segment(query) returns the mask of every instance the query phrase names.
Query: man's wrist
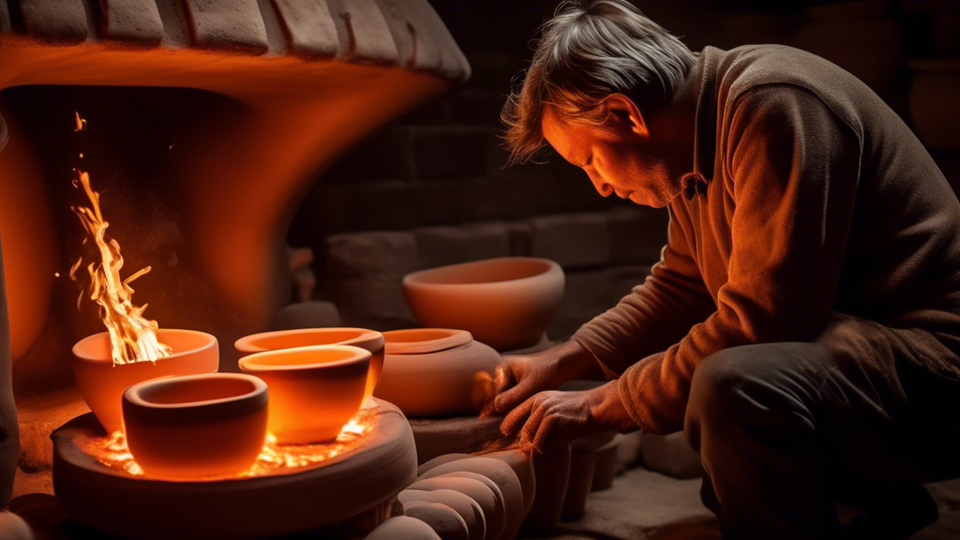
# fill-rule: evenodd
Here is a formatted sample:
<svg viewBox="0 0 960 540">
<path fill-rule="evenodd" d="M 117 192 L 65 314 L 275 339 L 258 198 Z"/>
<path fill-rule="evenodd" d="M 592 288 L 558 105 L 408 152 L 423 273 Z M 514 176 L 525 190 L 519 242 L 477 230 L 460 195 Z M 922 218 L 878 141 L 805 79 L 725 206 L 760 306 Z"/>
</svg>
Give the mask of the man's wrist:
<svg viewBox="0 0 960 540">
<path fill-rule="evenodd" d="M 558 346 L 555 357 L 556 367 L 555 371 L 557 380 L 555 382 L 557 387 L 569 381 L 578 379 L 603 380 L 603 372 L 592 353 L 576 340 L 570 340 Z"/>
</svg>

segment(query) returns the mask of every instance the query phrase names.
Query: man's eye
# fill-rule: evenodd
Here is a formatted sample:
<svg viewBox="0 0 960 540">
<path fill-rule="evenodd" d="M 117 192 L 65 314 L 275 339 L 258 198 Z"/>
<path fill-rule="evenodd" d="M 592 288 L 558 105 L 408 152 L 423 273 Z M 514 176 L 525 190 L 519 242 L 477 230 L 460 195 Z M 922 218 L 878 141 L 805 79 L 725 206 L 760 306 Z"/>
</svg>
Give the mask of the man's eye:
<svg viewBox="0 0 960 540">
<path fill-rule="evenodd" d="M 593 160 L 593 155 L 591 154 L 586 161 L 584 165 L 585 167 L 591 165 L 591 164 Z"/>
</svg>

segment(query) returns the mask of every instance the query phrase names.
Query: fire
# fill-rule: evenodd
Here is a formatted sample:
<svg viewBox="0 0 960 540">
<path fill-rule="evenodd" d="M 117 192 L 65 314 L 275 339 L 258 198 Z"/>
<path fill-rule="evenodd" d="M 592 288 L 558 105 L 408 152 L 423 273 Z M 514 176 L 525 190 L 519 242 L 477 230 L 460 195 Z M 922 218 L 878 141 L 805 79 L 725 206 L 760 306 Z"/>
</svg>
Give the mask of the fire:
<svg viewBox="0 0 960 540">
<path fill-rule="evenodd" d="M 360 447 L 365 433 L 369 432 L 373 413 L 361 411 L 343 427 L 337 438 L 332 442 L 301 445 L 284 445 L 278 444 L 275 437 L 269 434 L 262 450 L 255 463 L 245 471 L 239 472 L 229 478 L 255 477 L 310 468 L 325 461 L 350 452 Z M 89 438 L 81 448 L 86 452 L 95 456 L 101 464 L 112 469 L 124 472 L 132 476 L 143 476 L 144 472 L 135 461 L 127 446 L 123 432 L 117 431 L 107 437 Z M 222 478 L 209 478 L 215 480 Z"/>
<path fill-rule="evenodd" d="M 78 171 L 78 179 L 91 203 L 91 207 L 72 207 L 100 253 L 100 263 L 92 262 L 86 266 L 91 279 L 89 290 L 90 298 L 100 306 L 100 316 L 108 330 L 112 349 L 111 353 L 114 365 L 143 361 L 153 361 L 170 355 L 173 350 L 170 346 L 160 343 L 157 337 L 158 323 L 142 316 L 148 304 L 138 307 L 132 303 L 133 290 L 129 284 L 150 271 L 150 266 L 141 269 L 124 280 L 120 276 L 123 260 L 118 242 L 105 234 L 109 223 L 103 219 L 99 203 L 99 194 L 92 189 L 88 172 Z M 76 274 L 83 261 L 82 256 L 70 270 L 70 278 L 76 280 Z M 77 113 L 77 127 L 85 127 L 86 123 Z M 82 293 L 77 304 L 82 300 Z"/>
</svg>

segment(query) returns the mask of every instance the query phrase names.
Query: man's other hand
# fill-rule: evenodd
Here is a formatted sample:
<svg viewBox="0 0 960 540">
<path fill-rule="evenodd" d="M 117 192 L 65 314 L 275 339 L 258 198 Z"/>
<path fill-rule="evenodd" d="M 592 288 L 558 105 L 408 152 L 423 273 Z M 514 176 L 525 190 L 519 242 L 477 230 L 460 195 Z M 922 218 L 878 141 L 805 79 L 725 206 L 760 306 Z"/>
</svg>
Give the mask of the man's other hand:
<svg viewBox="0 0 960 540">
<path fill-rule="evenodd" d="M 618 381 L 613 381 L 591 390 L 571 392 L 549 391 L 539 393 L 529 398 L 508 414 L 501 425 L 501 430 L 506 436 L 514 435 L 519 431 L 519 441 L 523 444 L 531 444 L 536 451 L 543 453 L 555 449 L 562 443 L 602 431 L 626 431 L 637 428 L 621 401 L 618 388 Z"/>
</svg>

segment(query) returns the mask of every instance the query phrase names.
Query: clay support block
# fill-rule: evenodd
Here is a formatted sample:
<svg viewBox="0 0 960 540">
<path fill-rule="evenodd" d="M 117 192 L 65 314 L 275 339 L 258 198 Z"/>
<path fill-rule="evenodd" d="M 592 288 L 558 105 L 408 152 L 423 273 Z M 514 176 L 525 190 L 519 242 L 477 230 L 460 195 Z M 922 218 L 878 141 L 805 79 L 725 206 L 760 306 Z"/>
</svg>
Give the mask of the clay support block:
<svg viewBox="0 0 960 540">
<path fill-rule="evenodd" d="M 87 17 L 82 0 L 61 0 L 54 2 L 39 0 L 20 0 L 20 10 L 27 33 L 40 40 L 62 43 L 77 43 L 86 41 L 88 36 Z"/>
<path fill-rule="evenodd" d="M 609 442 L 596 450 L 596 461 L 593 479 L 590 490 L 591 492 L 607 490 L 611 488 L 618 471 L 618 456 L 620 444 L 624 437 L 619 433 Z"/>
<path fill-rule="evenodd" d="M 407 322 L 406 326 L 414 326 L 415 320 L 404 299 L 400 278 L 381 277 L 359 278 L 329 281 L 326 285 L 330 298 L 340 310 L 344 322 L 351 326 L 368 326 L 373 322 L 379 322 L 386 326 L 396 327 L 396 322 Z"/>
<path fill-rule="evenodd" d="M 420 265 L 425 268 L 429 268 L 498 257 L 510 256 L 510 232 L 504 223 L 493 222 L 491 223 L 475 223 L 466 225 L 423 228 L 414 230 L 419 255 Z"/>
<path fill-rule="evenodd" d="M 185 0 L 194 42 L 197 46 L 214 49 L 237 50 L 254 54 L 261 54 L 267 52 L 268 44 L 265 26 L 256 0 Z"/>
<path fill-rule="evenodd" d="M 602 213 L 574 213 L 540 217 L 529 220 L 533 230 L 532 254 L 536 257 L 542 257 L 554 260 L 565 269 L 602 266 L 608 264 L 610 259 L 610 238 L 606 216 Z"/>
<path fill-rule="evenodd" d="M 136 42 L 145 45 L 159 45 L 164 35 L 163 25 L 157 5 L 156 0 L 100 0 L 101 9 L 104 20 L 102 32 L 104 38 Z"/>
<path fill-rule="evenodd" d="M 366 278 L 377 276 L 400 277 L 418 269 L 416 237 L 410 232 L 384 232 L 349 233 L 333 235 L 326 239 L 326 257 L 327 275 L 332 278 Z"/>
<path fill-rule="evenodd" d="M 480 418 L 475 416 L 466 416 L 440 419 L 409 419 L 417 449 L 418 465 L 445 454 L 470 454 L 484 451 L 489 444 L 494 444 L 503 436 L 500 432 L 501 417 Z"/>
<path fill-rule="evenodd" d="M 702 477 L 704 472 L 699 455 L 687 443 L 682 432 L 678 432 L 667 435 L 643 434 L 641 448 L 644 466 L 650 470 L 676 478 L 683 479 Z"/>
<path fill-rule="evenodd" d="M 316 0 L 309 2 L 305 2 L 294 0 L 272 0 L 288 37 L 291 50 L 298 54 L 326 57 L 336 57 L 339 52 L 339 39 L 337 28 L 326 0 Z"/>
<path fill-rule="evenodd" d="M 389 27 L 375 0 L 327 0 L 330 12 L 337 29 L 339 47 L 338 58 L 381 64 L 396 64 L 398 60 L 398 51 Z"/>
<path fill-rule="evenodd" d="M 562 510 L 568 487 L 571 463 L 571 449 L 569 444 L 565 444 L 561 448 L 546 454 L 533 453 L 533 461 L 536 490 L 535 498 L 531 508 L 521 526 L 521 531 L 529 535 L 544 536 L 556 531 L 559 525 Z"/>
<path fill-rule="evenodd" d="M 592 489 L 595 472 L 598 450 L 615 439 L 616 433 L 611 431 L 599 433 L 570 442 L 571 452 L 570 470 L 567 489 L 562 508 L 561 519 L 565 521 L 579 520 L 584 515 L 588 496 Z M 593 381 L 588 381 L 585 386 L 590 387 Z"/>
</svg>

